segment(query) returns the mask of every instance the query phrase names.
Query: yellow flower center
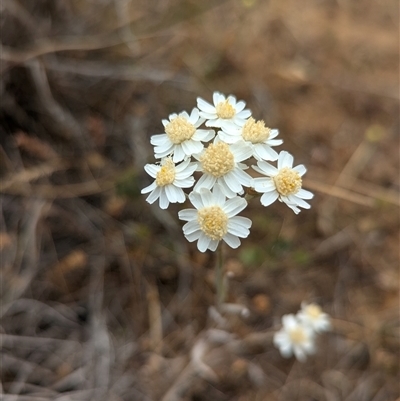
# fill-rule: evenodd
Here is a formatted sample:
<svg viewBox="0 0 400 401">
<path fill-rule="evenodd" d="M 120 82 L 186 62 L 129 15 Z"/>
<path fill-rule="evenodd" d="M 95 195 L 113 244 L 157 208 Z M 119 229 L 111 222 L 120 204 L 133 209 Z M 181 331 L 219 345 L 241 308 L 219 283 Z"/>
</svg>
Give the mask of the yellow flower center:
<svg viewBox="0 0 400 401">
<path fill-rule="evenodd" d="M 286 196 L 294 194 L 298 192 L 302 185 L 302 180 L 299 173 L 287 167 L 283 167 L 279 172 L 273 179 L 277 190 L 281 195 Z"/>
<path fill-rule="evenodd" d="M 220 102 L 218 103 L 216 107 L 216 112 L 219 118 L 226 119 L 231 119 L 236 113 L 236 111 L 234 107 L 230 104 L 228 99 L 224 100 L 226 101 Z"/>
<path fill-rule="evenodd" d="M 299 344 L 303 343 L 306 339 L 306 336 L 304 330 L 300 327 L 298 327 L 291 330 L 290 329 L 289 335 L 292 343 L 295 344 Z"/>
<path fill-rule="evenodd" d="M 197 219 L 201 229 L 207 236 L 214 240 L 221 240 L 227 232 L 228 220 L 226 213 L 222 210 L 220 206 L 208 206 L 210 207 L 205 207 L 199 210 Z"/>
<path fill-rule="evenodd" d="M 196 130 L 195 126 L 188 121 L 184 117 L 178 116 L 168 123 L 165 128 L 165 131 L 172 143 L 176 144 L 176 145 L 181 143 L 192 138 Z"/>
<path fill-rule="evenodd" d="M 173 183 L 175 179 L 175 165 L 171 158 L 168 158 L 163 161 L 161 168 L 157 174 L 156 177 L 156 185 L 159 186 L 163 186 L 168 185 Z"/>
<path fill-rule="evenodd" d="M 307 306 L 305 311 L 308 316 L 312 319 L 318 319 L 320 316 L 322 312 L 322 310 L 319 305 L 313 304 Z"/>
<path fill-rule="evenodd" d="M 229 148 L 229 145 L 223 142 L 221 142 L 214 144 L 210 144 L 204 152 L 200 159 L 204 172 L 205 172 L 217 178 L 223 176 L 234 169 L 235 166 L 233 154 Z"/>
<path fill-rule="evenodd" d="M 254 144 L 255 143 L 263 143 L 269 138 L 271 130 L 270 128 L 266 127 L 264 121 L 262 120 L 256 122 L 255 118 L 250 117 L 246 122 L 242 129 L 242 136 L 245 141 L 249 141 Z"/>
</svg>

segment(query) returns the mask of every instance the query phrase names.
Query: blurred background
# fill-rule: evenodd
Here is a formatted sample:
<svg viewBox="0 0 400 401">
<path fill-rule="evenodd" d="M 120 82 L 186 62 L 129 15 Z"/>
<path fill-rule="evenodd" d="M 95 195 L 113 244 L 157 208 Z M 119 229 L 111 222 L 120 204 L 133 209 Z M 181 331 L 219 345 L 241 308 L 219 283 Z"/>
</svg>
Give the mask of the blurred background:
<svg viewBox="0 0 400 401">
<path fill-rule="evenodd" d="M 1 291 L 1 390 L 3 400 L 124 400 L 254 401 L 259 400 L 390 401 L 400 398 L 398 379 L 400 342 L 399 292 L 399 11 L 397 0 L 230 0 L 224 1 L 152 0 L 2 0 L 1 5 L 0 213 Z M 294 154 L 295 163 L 308 166 L 303 186 L 315 193 L 311 210 L 296 215 L 282 203 L 263 208 L 256 199 L 243 213 L 254 221 L 250 235 L 237 250 L 226 249 L 225 272 L 230 272 L 228 302 L 244 305 L 251 311 L 248 317 L 224 316 L 230 329 L 213 343 L 209 307 L 214 303 L 214 253 L 201 254 L 184 239 L 175 204 L 166 211 L 147 204 L 139 190 L 150 183 L 143 164 L 155 162 L 149 136 L 163 132 L 161 120 L 173 112 L 191 111 L 199 95 L 210 102 L 214 90 L 244 99 L 255 117 L 280 130 L 283 148 Z M 318 338 L 318 352 L 304 364 L 282 357 L 269 341 L 284 314 L 297 312 L 302 301 L 317 302 L 332 316 L 333 331 Z M 237 340 L 228 341 L 228 331 Z"/>
</svg>

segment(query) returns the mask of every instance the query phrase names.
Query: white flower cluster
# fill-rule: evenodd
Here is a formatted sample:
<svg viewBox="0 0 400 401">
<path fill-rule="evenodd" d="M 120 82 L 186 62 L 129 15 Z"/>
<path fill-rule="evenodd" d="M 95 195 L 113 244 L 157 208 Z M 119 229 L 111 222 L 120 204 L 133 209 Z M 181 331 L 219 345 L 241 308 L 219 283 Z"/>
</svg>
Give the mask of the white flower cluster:
<svg viewBox="0 0 400 401">
<path fill-rule="evenodd" d="M 249 234 L 251 219 L 235 216 L 247 206 L 247 202 L 244 198 L 245 188 L 251 188 L 261 194 L 261 205 L 268 206 L 276 200 L 286 203 L 296 214 L 300 212 L 299 206 L 307 209 L 311 206 L 303 199 L 312 199 L 313 193 L 302 189 L 302 176 L 307 170 L 302 164 L 293 168 L 293 157 L 286 151 L 277 152 L 272 148 L 284 142 L 276 138 L 279 130 L 266 127 L 264 121 L 253 118 L 244 101 L 238 101 L 231 95 L 227 97 L 220 93 L 213 92 L 213 105 L 200 98 L 197 99 L 197 108 L 193 108 L 190 115 L 184 111 L 178 114 L 171 114 L 168 120 L 162 120 L 165 132 L 151 137 L 151 143 L 154 147 L 155 159 L 161 159 L 160 164 L 146 164 L 145 171 L 156 180 L 141 192 L 148 193 L 147 202 L 152 203 L 159 199 L 160 208 L 165 209 L 172 203 L 182 203 L 187 199 L 183 188 L 195 187 L 188 196 L 195 209 L 186 209 L 179 212 L 179 218 L 187 222 L 183 228 L 184 234 L 189 241 L 198 241 L 197 247 L 202 253 L 208 249 L 215 251 L 220 240 L 224 241 L 233 248 L 237 248 L 240 244 L 239 238 L 246 238 Z M 244 161 L 255 160 L 257 164 L 250 166 L 262 176 L 255 179 L 245 171 L 250 167 Z M 195 170 L 201 174 L 196 183 L 194 176 Z M 277 161 L 277 167 L 271 166 L 270 161 Z M 201 129 L 203 122 L 206 128 Z"/>
<path fill-rule="evenodd" d="M 315 343 L 316 335 L 324 331 L 328 331 L 331 327 L 329 315 L 323 312 L 319 305 L 312 303 L 310 304 L 302 303 L 300 311 L 296 315 L 290 314 L 282 316 L 282 328 L 274 336 L 274 345 L 279 349 L 282 356 L 288 358 L 294 354 L 297 359 L 301 362 L 305 362 L 307 354 L 311 354 L 315 353 L 316 349 Z"/>
</svg>

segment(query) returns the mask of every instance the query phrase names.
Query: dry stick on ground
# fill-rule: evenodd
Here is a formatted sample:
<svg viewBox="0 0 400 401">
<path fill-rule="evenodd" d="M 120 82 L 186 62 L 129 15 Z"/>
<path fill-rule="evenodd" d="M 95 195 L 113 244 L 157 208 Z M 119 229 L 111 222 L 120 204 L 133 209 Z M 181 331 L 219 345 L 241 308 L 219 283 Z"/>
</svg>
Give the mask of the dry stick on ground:
<svg viewBox="0 0 400 401">
<path fill-rule="evenodd" d="M 56 124 L 60 124 L 53 132 L 67 139 L 71 139 L 73 138 L 78 141 L 82 145 L 84 145 L 83 139 L 84 139 L 81 127 L 77 120 L 72 115 L 69 111 L 63 109 L 54 99 L 50 88 L 45 68 L 39 60 L 32 60 L 25 63 L 31 74 L 37 93 L 43 107 L 49 114 Z"/>
<path fill-rule="evenodd" d="M 43 163 L 34 167 L 22 171 L 18 171 L 9 175 L 8 177 L 4 177 L 0 183 L 0 192 L 6 193 L 10 190 L 12 194 L 12 188 L 19 188 L 23 192 L 29 192 L 29 189 L 33 189 L 29 186 L 29 182 L 39 179 L 39 178 L 52 175 L 54 172 L 66 169 L 67 165 L 60 159 L 56 159 L 48 163 Z M 22 190 L 25 184 L 25 190 L 26 191 Z"/>
<path fill-rule="evenodd" d="M 0 59 L 17 64 L 23 63 L 27 63 L 34 59 L 47 54 L 56 53 L 64 51 L 85 51 L 96 50 L 115 46 L 121 43 L 121 39 L 115 35 L 103 34 L 102 35 L 90 36 L 84 37 L 84 36 L 65 38 L 55 41 L 50 41 L 47 39 L 37 43 L 35 46 L 30 49 L 22 50 L 16 50 L 12 48 L 0 45 Z"/>
<path fill-rule="evenodd" d="M 164 82 L 173 78 L 180 83 L 189 85 L 189 79 L 181 74 L 163 69 L 146 66 L 139 66 L 137 62 L 133 67 L 132 63 L 122 63 L 88 60 L 79 60 L 79 62 L 75 59 L 63 57 L 61 58 L 45 58 L 44 62 L 47 69 L 56 72 L 67 73 L 77 75 L 87 76 L 91 78 L 108 78 L 113 80 L 132 81 L 150 81 L 158 84 Z"/>
<path fill-rule="evenodd" d="M 134 34 L 131 28 L 130 17 L 129 9 L 132 2 L 129 0 L 114 0 L 114 6 L 116 13 L 117 17 L 121 27 L 120 31 L 121 35 L 121 38 L 125 43 L 132 53 L 133 56 L 138 56 L 140 53 L 140 44 L 137 38 Z"/>
<path fill-rule="evenodd" d="M 20 234 L 20 245 L 16 254 L 14 262 L 14 268 L 18 275 L 18 286 L 7 286 L 7 291 L 3 292 L 0 307 L 0 315 L 4 314 L 11 305 L 13 301 L 21 297 L 22 295 L 29 286 L 36 275 L 38 271 L 37 264 L 38 255 L 37 242 L 37 228 L 42 215 L 45 214 L 49 206 L 49 203 L 42 200 L 36 200 L 32 202 L 30 209 L 25 214 L 23 221 L 23 230 Z M 21 268 L 23 261 L 27 261 L 26 265 L 22 271 Z"/>
<path fill-rule="evenodd" d="M 334 186 L 342 186 L 343 184 L 350 185 L 356 182 L 358 176 L 370 160 L 376 149 L 375 143 L 371 142 L 366 135 L 363 140 L 354 152 L 343 169 L 336 181 Z M 334 198 L 328 198 L 323 203 L 320 208 L 318 223 L 319 228 L 326 234 L 332 234 L 334 230 L 334 219 L 333 215 L 336 207 L 336 202 Z M 371 202 L 370 198 L 366 198 Z"/>
</svg>

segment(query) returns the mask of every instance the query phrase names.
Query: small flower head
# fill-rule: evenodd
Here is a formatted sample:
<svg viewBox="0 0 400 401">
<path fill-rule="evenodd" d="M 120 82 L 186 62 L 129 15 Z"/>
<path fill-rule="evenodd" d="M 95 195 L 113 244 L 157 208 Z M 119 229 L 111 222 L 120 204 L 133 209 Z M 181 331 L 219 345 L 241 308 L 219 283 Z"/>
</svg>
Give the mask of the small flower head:
<svg viewBox="0 0 400 401">
<path fill-rule="evenodd" d="M 188 222 L 183 227 L 183 231 L 185 236 L 189 242 L 198 241 L 197 246 L 200 252 L 204 252 L 208 249 L 215 251 L 221 239 L 233 248 L 237 248 L 241 243 L 239 238 L 246 238 L 249 234 L 249 229 L 252 223 L 250 219 L 236 215 L 247 206 L 246 200 L 240 197 L 236 197 L 227 200 L 220 186 L 216 185 L 212 193 L 209 189 L 202 189 L 198 192 L 193 191 L 188 195 L 191 202 L 196 209 L 184 209 L 178 213 L 180 219 Z"/>
<path fill-rule="evenodd" d="M 162 120 L 165 130 L 165 134 L 153 135 L 150 142 L 155 146 L 155 158 L 162 158 L 171 155 L 175 163 L 179 162 L 195 153 L 201 152 L 204 146 L 202 142 L 211 140 L 216 135 L 213 130 L 197 129 L 205 120 L 199 116 L 199 109 L 193 108 L 190 117 L 186 111 L 176 114 L 171 114 L 168 120 Z"/>
<path fill-rule="evenodd" d="M 315 339 L 313 330 L 308 326 L 301 323 L 293 314 L 283 315 L 282 322 L 283 328 L 275 334 L 273 341 L 275 346 L 279 349 L 282 356 L 288 358 L 294 354 L 297 359 L 301 362 L 305 362 L 307 354 L 313 354 L 315 351 Z"/>
<path fill-rule="evenodd" d="M 266 177 L 261 177 L 253 179 L 254 188 L 257 192 L 262 193 L 261 202 L 264 206 L 268 206 L 278 199 L 282 202 L 286 203 L 296 214 L 300 212 L 299 206 L 308 210 L 311 206 L 303 199 L 311 199 L 314 195 L 310 192 L 302 189 L 302 177 L 305 173 L 306 169 L 303 165 L 293 166 L 293 156 L 285 151 L 281 151 L 278 157 L 278 164 L 277 168 L 264 161 L 258 161 L 257 166 L 253 166 L 254 169 Z"/>
<path fill-rule="evenodd" d="M 319 305 L 313 303 L 309 304 L 303 303 L 302 302 L 301 309 L 297 314 L 299 321 L 308 326 L 312 329 L 317 333 L 324 331 L 328 331 L 330 329 L 331 325 L 328 313 L 324 313 Z"/>
<path fill-rule="evenodd" d="M 247 166 L 240 162 L 250 157 L 252 153 L 251 148 L 242 142 L 230 145 L 216 138 L 214 142 L 209 145 L 201 154 L 194 156 L 200 161 L 199 170 L 203 172 L 202 176 L 198 181 L 194 189 L 196 191 L 202 188 L 206 188 L 211 190 L 216 183 L 220 184 L 224 193 L 228 198 L 232 198 L 243 191 L 243 186 L 249 187 L 252 179 L 244 170 Z"/>
<path fill-rule="evenodd" d="M 276 129 L 271 129 L 265 126 L 265 124 L 263 120 L 256 121 L 254 118 L 250 117 L 245 122 L 243 126 L 239 128 L 224 129 L 218 132 L 220 138 L 228 143 L 234 143 L 241 140 L 253 148 L 253 156 L 258 160 L 268 160 L 273 161 L 278 159 L 278 153 L 271 148 L 281 144 L 284 142 L 278 139 L 274 139 L 280 132 Z"/>
<path fill-rule="evenodd" d="M 235 97 L 231 95 L 227 97 L 219 92 L 214 92 L 213 97 L 213 105 L 205 101 L 201 98 L 197 98 L 197 105 L 200 110 L 200 116 L 206 119 L 206 126 L 211 127 L 229 128 L 230 127 L 240 126 L 244 124 L 245 120 L 251 115 L 250 111 L 244 109 L 246 103 L 242 101 L 237 102 Z"/>
<path fill-rule="evenodd" d="M 171 157 L 167 157 L 162 160 L 160 165 L 150 164 L 145 165 L 145 170 L 151 177 L 156 178 L 154 182 L 146 188 L 142 189 L 141 194 L 150 192 L 150 193 L 146 200 L 151 204 L 159 199 L 160 208 L 165 209 L 169 206 L 169 203 L 183 203 L 186 198 L 182 188 L 189 188 L 193 186 L 194 182 L 193 174 L 197 167 L 197 163 L 191 163 L 189 159 L 184 161 L 176 166 Z"/>
</svg>

